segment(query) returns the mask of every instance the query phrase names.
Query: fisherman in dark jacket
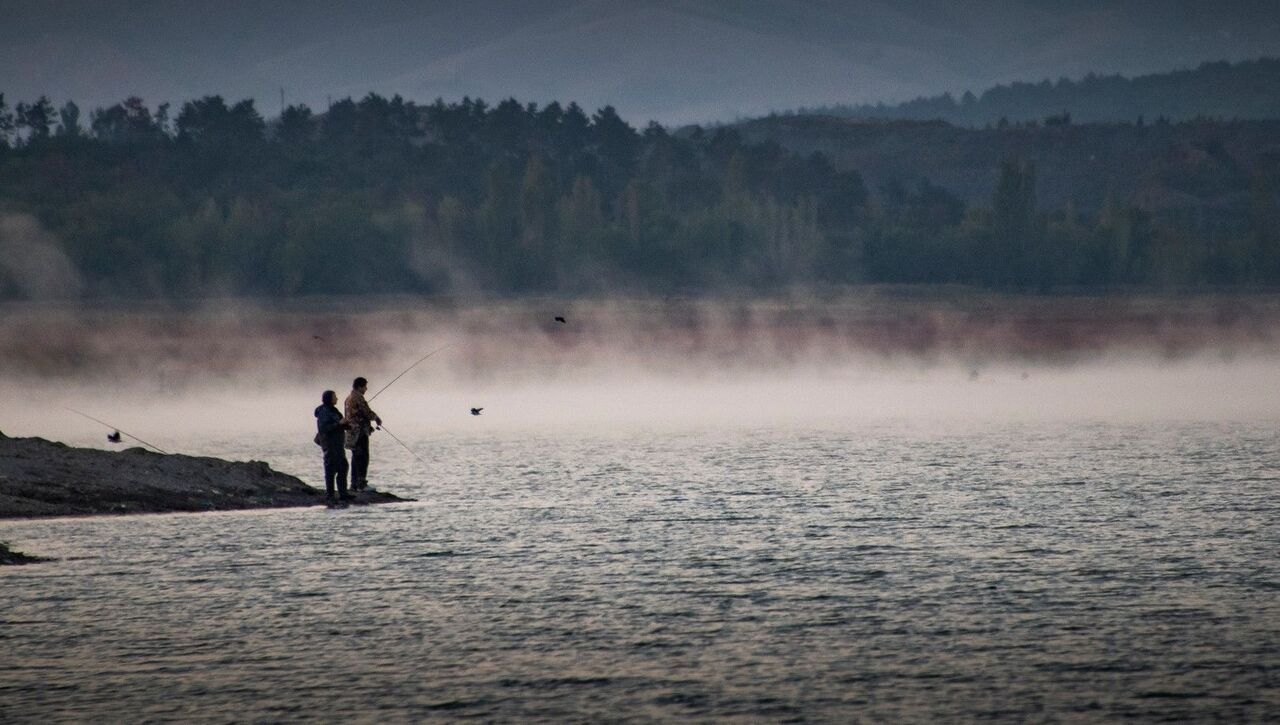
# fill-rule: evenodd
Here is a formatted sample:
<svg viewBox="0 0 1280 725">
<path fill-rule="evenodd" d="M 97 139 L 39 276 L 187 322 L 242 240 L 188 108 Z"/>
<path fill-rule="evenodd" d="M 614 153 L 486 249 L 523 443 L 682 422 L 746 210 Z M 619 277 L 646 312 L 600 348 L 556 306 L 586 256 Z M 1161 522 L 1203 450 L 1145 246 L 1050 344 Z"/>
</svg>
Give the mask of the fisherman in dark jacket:
<svg viewBox="0 0 1280 725">
<path fill-rule="evenodd" d="M 324 453 L 324 469 L 326 494 L 330 503 L 350 500 L 347 487 L 347 479 L 349 468 L 344 447 L 345 430 L 350 426 L 336 406 L 338 398 L 335 391 L 327 390 L 322 395 L 322 405 L 317 407 L 314 412 L 317 423 L 317 441 L 321 446 Z M 337 491 L 337 499 L 335 499 L 335 482 Z"/>
</svg>

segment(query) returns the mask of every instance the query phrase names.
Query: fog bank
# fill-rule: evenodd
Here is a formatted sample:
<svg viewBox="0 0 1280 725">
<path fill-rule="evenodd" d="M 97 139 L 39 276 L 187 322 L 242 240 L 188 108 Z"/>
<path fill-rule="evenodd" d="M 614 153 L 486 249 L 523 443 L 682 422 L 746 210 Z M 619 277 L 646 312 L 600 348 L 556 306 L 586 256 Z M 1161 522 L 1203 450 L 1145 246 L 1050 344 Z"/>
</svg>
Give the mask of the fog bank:
<svg viewBox="0 0 1280 725">
<path fill-rule="evenodd" d="M 102 428 L 63 409 L 74 407 L 164 447 L 195 435 L 228 436 L 287 431 L 309 446 L 312 410 L 324 388 L 346 392 L 354 375 L 367 376 L 374 392 L 432 349 L 445 348 L 407 373 L 372 404 L 400 436 L 489 435 L 503 431 L 577 428 L 605 434 L 634 428 L 853 427 L 891 422 L 956 426 L 1044 421 L 1232 420 L 1280 419 L 1280 354 L 1274 340 L 1275 302 L 1272 298 L 1095 299 L 905 296 L 882 292 L 832 301 L 526 301 L 463 306 L 386 301 L 357 310 L 339 300 L 298 310 L 213 305 L 196 310 L 9 310 L 0 329 L 2 349 L 0 429 L 9 435 L 38 435 L 83 445 L 105 445 Z"/>
</svg>

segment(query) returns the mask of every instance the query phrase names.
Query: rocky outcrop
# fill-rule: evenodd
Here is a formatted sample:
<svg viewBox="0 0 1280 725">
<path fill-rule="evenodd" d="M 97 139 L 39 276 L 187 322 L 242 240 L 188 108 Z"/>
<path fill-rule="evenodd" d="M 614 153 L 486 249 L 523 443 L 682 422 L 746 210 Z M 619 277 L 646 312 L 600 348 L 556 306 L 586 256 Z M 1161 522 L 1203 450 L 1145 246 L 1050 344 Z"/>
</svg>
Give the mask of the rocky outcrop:
<svg viewBox="0 0 1280 725">
<path fill-rule="evenodd" d="M 38 438 L 8 438 L 0 434 L 0 518 L 233 510 L 321 505 L 326 501 L 323 492 L 290 475 L 275 471 L 265 461 L 231 462 L 215 458 L 156 453 L 142 448 L 132 448 L 117 452 L 72 447 Z M 406 500 L 387 493 L 367 492 L 356 495 L 355 504 L 387 503 Z"/>
<path fill-rule="evenodd" d="M 7 542 L 0 542 L 0 566 L 9 565 L 22 565 L 43 562 L 53 560 L 46 558 L 27 554 L 10 549 Z"/>
</svg>

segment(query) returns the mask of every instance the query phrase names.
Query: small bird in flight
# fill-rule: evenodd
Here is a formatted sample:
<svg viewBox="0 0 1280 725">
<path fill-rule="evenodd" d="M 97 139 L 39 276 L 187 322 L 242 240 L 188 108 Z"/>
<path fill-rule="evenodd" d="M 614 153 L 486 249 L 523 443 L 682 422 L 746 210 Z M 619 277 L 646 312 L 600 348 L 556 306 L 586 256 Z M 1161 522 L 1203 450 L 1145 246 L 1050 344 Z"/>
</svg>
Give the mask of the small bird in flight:
<svg viewBox="0 0 1280 725">
<path fill-rule="evenodd" d="M 317 341 L 323 341 L 322 337 L 318 335 L 312 335 L 313 339 Z"/>
<path fill-rule="evenodd" d="M 482 407 L 471 407 L 470 410 L 471 415 L 476 416 L 481 415 Z"/>
<path fill-rule="evenodd" d="M 120 443 L 122 439 L 121 433 L 117 430 L 107 435 L 107 440 L 111 443 Z"/>
<path fill-rule="evenodd" d="M 558 316 L 554 317 L 554 321 L 555 321 L 562 324 L 567 324 L 565 317 L 561 316 Z"/>
</svg>

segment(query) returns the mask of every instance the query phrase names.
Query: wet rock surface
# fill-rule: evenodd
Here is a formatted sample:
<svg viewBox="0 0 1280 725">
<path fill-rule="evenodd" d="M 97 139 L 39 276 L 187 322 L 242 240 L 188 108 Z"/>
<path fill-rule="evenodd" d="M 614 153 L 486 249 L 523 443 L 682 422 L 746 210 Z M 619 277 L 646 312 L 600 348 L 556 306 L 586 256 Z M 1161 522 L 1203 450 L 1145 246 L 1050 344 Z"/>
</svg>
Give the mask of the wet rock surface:
<svg viewBox="0 0 1280 725">
<path fill-rule="evenodd" d="M 116 452 L 77 448 L 39 438 L 9 438 L 0 433 L 0 518 L 234 510 L 324 505 L 325 493 L 290 475 L 276 471 L 263 461 L 233 462 L 217 458 L 157 453 L 140 447 Z M 406 500 L 385 492 L 362 492 L 356 495 L 353 504 L 389 503 Z"/>
</svg>

